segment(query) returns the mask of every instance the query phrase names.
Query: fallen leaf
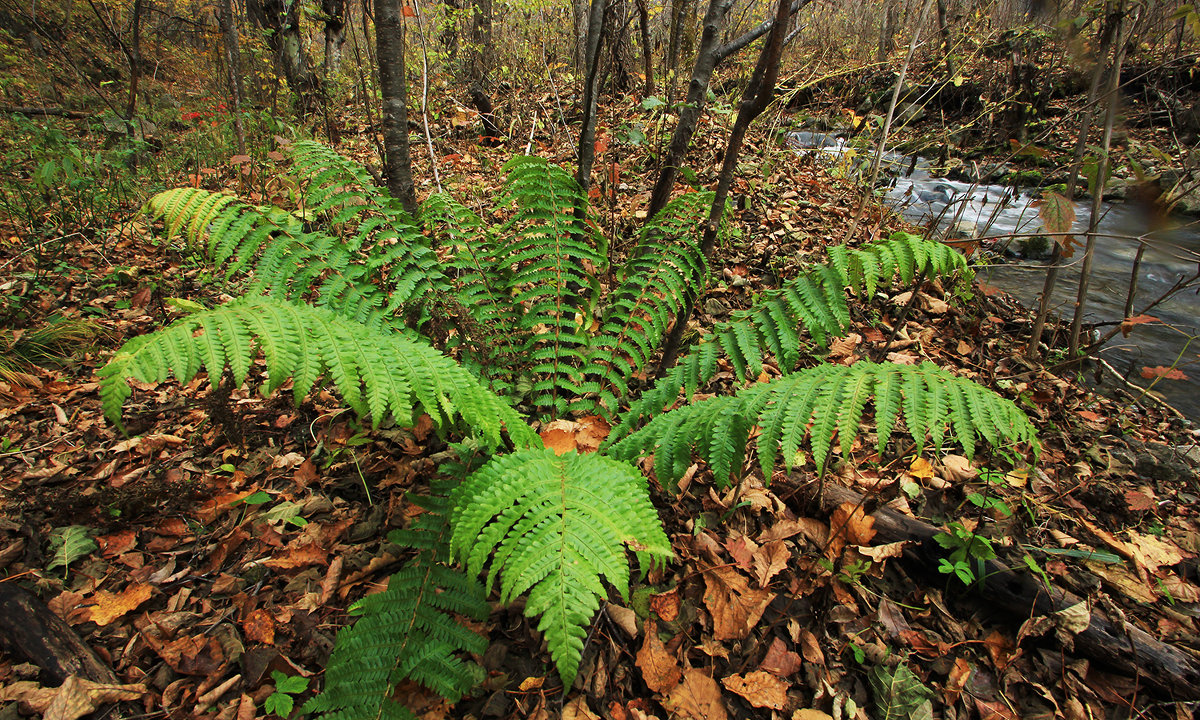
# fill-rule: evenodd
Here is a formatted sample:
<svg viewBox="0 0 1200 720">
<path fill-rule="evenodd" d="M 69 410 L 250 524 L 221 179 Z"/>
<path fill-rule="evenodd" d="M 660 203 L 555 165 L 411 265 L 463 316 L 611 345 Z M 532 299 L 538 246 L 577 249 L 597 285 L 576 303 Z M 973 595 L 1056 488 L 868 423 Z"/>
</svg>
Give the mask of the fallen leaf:
<svg viewBox="0 0 1200 720">
<path fill-rule="evenodd" d="M 662 702 L 674 717 L 688 717 L 694 720 L 725 720 L 728 716 L 719 686 L 704 670 L 692 668 L 686 671 L 682 682 L 677 685 Z"/>
<path fill-rule="evenodd" d="M 827 555 L 834 557 L 839 556 L 846 545 L 867 545 L 876 533 L 873 527 L 874 518 L 866 515 L 862 506 L 847 502 L 835 508 L 830 518 L 830 539 L 828 545 Z"/>
<path fill-rule="evenodd" d="M 681 602 L 679 596 L 678 587 L 667 592 L 655 594 L 650 597 L 650 610 L 656 614 L 662 620 L 668 622 L 674 621 L 678 616 Z"/>
<path fill-rule="evenodd" d="M 94 606 L 90 608 L 89 619 L 100 626 L 105 626 L 136 608 L 150 598 L 153 592 L 152 586 L 148 584 L 135 584 L 128 585 L 121 593 L 111 593 L 102 590 L 96 592 L 92 599 Z"/>
<path fill-rule="evenodd" d="M 745 638 L 758 621 L 775 594 L 764 590 L 750 588 L 748 580 L 734 568 L 726 566 L 717 566 L 704 571 L 706 591 L 703 599 L 712 616 L 715 640 L 729 640 Z"/>
<path fill-rule="evenodd" d="M 755 707 L 780 710 L 786 705 L 788 683 L 769 673 L 762 671 L 754 671 L 744 676 L 734 675 L 724 678 L 721 683 L 730 691 L 742 697 Z"/>
<path fill-rule="evenodd" d="M 274 645 L 275 639 L 275 621 L 271 614 L 264 608 L 257 608 L 249 614 L 242 623 L 243 630 L 248 641 L 261 643 L 267 645 Z"/>
<path fill-rule="evenodd" d="M 1140 315 L 1128 318 L 1121 322 L 1120 326 L 1123 337 L 1128 337 L 1134 326 L 1145 323 L 1158 322 L 1158 318 L 1146 315 Z"/>
<path fill-rule="evenodd" d="M 1154 499 L 1145 493 L 1135 490 L 1130 490 L 1125 492 L 1124 497 L 1130 511 L 1148 511 L 1156 509 L 1156 504 Z"/>
<path fill-rule="evenodd" d="M 642 647 L 637 653 L 635 664 L 642 672 L 643 679 L 648 687 L 655 693 L 664 693 L 679 684 L 683 674 L 675 657 L 669 654 L 657 634 L 657 625 L 653 619 L 647 619 L 645 623 L 645 637 Z"/>
<path fill-rule="evenodd" d="M 792 715 L 792 720 L 834 720 L 830 715 L 822 711 L 814 709 L 802 709 L 795 711 Z"/>
<path fill-rule="evenodd" d="M 21 681 L 0 689 L 0 702 L 16 701 L 42 716 L 44 720 L 76 720 L 95 711 L 103 704 L 136 700 L 146 694 L 147 690 L 141 685 L 116 685 L 96 683 L 72 674 L 57 688 L 44 688 L 31 681 Z"/>
<path fill-rule="evenodd" d="M 1158 580 L 1160 590 L 1168 595 L 1176 602 L 1195 603 L 1200 602 L 1200 588 L 1176 575 L 1172 574 Z"/>
<path fill-rule="evenodd" d="M 1141 368 L 1140 373 L 1141 377 L 1145 379 L 1152 379 L 1159 378 L 1171 380 L 1185 380 L 1189 378 L 1184 372 L 1174 367 L 1160 366 L 1151 367 L 1146 366 Z"/>
<path fill-rule="evenodd" d="M 1135 560 L 1151 572 L 1155 571 L 1160 567 L 1169 567 L 1180 563 L 1186 555 L 1174 544 L 1153 536 L 1136 533 L 1130 531 L 1130 543 L 1136 556 Z"/>
<path fill-rule="evenodd" d="M 801 629 L 799 635 L 799 641 L 803 658 L 808 662 L 819 665 L 825 665 L 825 659 L 817 639 L 814 633 L 807 629 Z"/>
<path fill-rule="evenodd" d="M 593 712 L 588 705 L 584 695 L 579 695 L 565 706 L 562 713 L 562 720 L 601 720 L 600 716 Z"/>
<path fill-rule="evenodd" d="M 562 455 L 566 453 L 577 449 L 575 434 L 561 428 L 553 428 L 541 432 L 540 435 L 545 446 L 553 450 L 556 455 Z"/>
<path fill-rule="evenodd" d="M 900 557 L 903 553 L 904 548 L 908 543 L 908 541 L 898 541 L 876 546 L 858 547 L 855 551 L 875 562 L 882 562 L 889 558 Z"/>
<path fill-rule="evenodd" d="M 294 547 L 289 547 L 282 556 L 274 557 L 263 562 L 267 566 L 285 570 L 294 569 L 310 565 L 324 565 L 327 557 L 327 551 L 314 543 Z"/>
<path fill-rule="evenodd" d="M 945 479 L 954 482 L 967 482 L 975 479 L 979 474 L 978 469 L 974 468 L 966 457 L 952 454 L 944 456 L 941 461 L 945 472 Z"/>
<path fill-rule="evenodd" d="M 132 549 L 136 544 L 137 535 L 135 530 L 130 529 L 114 533 L 96 537 L 95 539 L 101 551 L 101 556 L 105 558 L 111 558 L 119 555 Z"/>
<path fill-rule="evenodd" d="M 758 548 L 753 555 L 753 570 L 759 586 L 765 589 L 772 578 L 786 567 L 791 558 L 791 554 L 782 540 L 776 540 Z"/>
<path fill-rule="evenodd" d="M 768 649 L 760 665 L 760 669 L 781 677 L 787 677 L 799 671 L 802 666 L 802 659 L 797 653 L 788 649 L 784 641 L 780 637 L 775 637 Z"/>
<path fill-rule="evenodd" d="M 595 452 L 608 436 L 611 430 L 610 424 L 600 416 L 592 415 L 582 417 L 578 419 L 579 430 L 576 436 L 577 445 L 580 452 Z"/>
</svg>

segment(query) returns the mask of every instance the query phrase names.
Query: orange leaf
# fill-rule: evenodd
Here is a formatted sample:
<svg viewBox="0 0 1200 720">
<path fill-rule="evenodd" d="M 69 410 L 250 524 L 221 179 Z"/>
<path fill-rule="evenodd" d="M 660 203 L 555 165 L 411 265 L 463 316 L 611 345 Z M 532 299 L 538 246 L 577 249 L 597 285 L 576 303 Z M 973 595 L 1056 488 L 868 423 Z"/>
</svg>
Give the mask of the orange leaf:
<svg viewBox="0 0 1200 720">
<path fill-rule="evenodd" d="M 653 692 L 662 693 L 674 688 L 681 680 L 683 674 L 675 657 L 670 654 L 658 637 L 656 622 L 652 619 L 647 619 L 645 625 L 645 639 L 642 647 L 637 654 L 635 665 L 641 669 L 644 681 Z"/>
<path fill-rule="evenodd" d="M 562 455 L 566 453 L 577 449 L 575 433 L 559 428 L 553 428 L 539 433 L 542 439 L 545 447 L 552 449 L 556 455 Z"/>
<path fill-rule="evenodd" d="M 408 5 L 404 5 L 402 8 L 402 15 L 405 17 L 415 17 L 416 14 L 413 8 Z"/>
<path fill-rule="evenodd" d="M 134 584 L 127 587 L 120 593 L 110 593 L 106 591 L 98 591 L 93 597 L 94 605 L 91 609 L 90 620 L 100 626 L 104 626 L 123 616 L 143 603 L 151 597 L 153 590 L 150 584 Z"/>
<path fill-rule="evenodd" d="M 1160 322 L 1157 317 L 1146 315 L 1139 315 L 1124 319 L 1120 326 L 1123 337 L 1128 337 L 1134 326 L 1154 322 Z"/>
<path fill-rule="evenodd" d="M 1140 372 L 1141 376 L 1146 379 L 1162 378 L 1172 380 L 1185 380 L 1189 377 L 1183 372 L 1175 367 L 1157 366 L 1155 367 L 1143 367 Z"/>
<path fill-rule="evenodd" d="M 662 703 L 671 713 L 672 717 L 689 718 L 696 720 L 726 720 L 728 715 L 719 687 L 715 680 L 708 675 L 706 670 L 693 668 L 686 671 L 683 681 L 672 690 Z"/>
<path fill-rule="evenodd" d="M 266 645 L 273 645 L 275 641 L 275 620 L 265 608 L 257 608 L 241 623 L 247 640 L 262 643 Z"/>
</svg>

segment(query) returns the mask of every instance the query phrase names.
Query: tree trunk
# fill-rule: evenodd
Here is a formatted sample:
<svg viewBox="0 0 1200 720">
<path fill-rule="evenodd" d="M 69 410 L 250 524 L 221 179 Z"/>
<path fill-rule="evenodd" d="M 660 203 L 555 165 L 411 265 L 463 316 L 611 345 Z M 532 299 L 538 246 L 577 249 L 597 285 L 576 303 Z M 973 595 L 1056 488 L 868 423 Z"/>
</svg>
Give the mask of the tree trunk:
<svg viewBox="0 0 1200 720">
<path fill-rule="evenodd" d="M 574 33 L 573 56 L 577 75 L 582 76 L 587 72 L 587 53 L 589 33 L 589 0 L 572 0 L 571 4 L 574 24 Z"/>
<path fill-rule="evenodd" d="M 666 154 L 663 159 L 647 211 L 647 223 L 669 202 L 680 166 L 685 156 L 700 116 L 703 111 L 712 74 L 718 64 L 772 29 L 775 23 L 774 18 L 767 20 L 725 45 L 717 45 L 725 24 L 725 19 L 734 0 L 710 0 L 704 21 L 700 44 L 698 49 L 686 100 L 682 108 Z M 788 5 L 786 19 L 812 0 L 794 0 Z"/>
<path fill-rule="evenodd" d="M 493 0 L 473 0 L 472 22 L 470 29 L 470 58 L 468 66 L 468 79 L 473 85 L 478 84 L 481 90 L 487 85 L 487 79 L 495 61 L 495 49 L 493 33 Z"/>
<path fill-rule="evenodd" d="M 1113 60 L 1110 68 L 1105 100 L 1106 111 L 1100 151 L 1100 160 L 1096 173 L 1096 180 L 1092 195 L 1091 212 L 1087 234 L 1087 238 L 1069 338 L 1068 359 L 1074 359 L 1079 352 L 1081 327 L 1090 283 L 1091 268 L 1093 260 L 1105 180 L 1111 167 L 1110 148 L 1118 101 L 1117 92 L 1120 82 L 1120 75 L 1129 28 L 1135 23 L 1124 17 L 1126 10 L 1123 0 L 1118 0 L 1115 9 L 1117 28 L 1117 37 Z"/>
<path fill-rule="evenodd" d="M 672 0 L 669 31 L 668 52 L 664 73 L 668 79 L 668 106 L 674 104 L 677 81 L 681 39 L 683 31 L 685 8 L 692 0 Z"/>
<path fill-rule="evenodd" d="M 644 84 L 643 98 L 653 96 L 655 91 L 653 55 L 651 41 L 648 10 L 646 0 L 636 0 L 636 4 L 639 15 L 640 34 L 642 47 Z"/>
<path fill-rule="evenodd" d="M 299 16 L 300 3 L 295 0 L 246 0 L 247 13 L 254 22 L 266 30 L 266 41 L 287 84 L 296 97 L 296 106 L 301 115 L 307 115 L 318 108 L 319 80 L 310 69 L 303 47 Z"/>
<path fill-rule="evenodd" d="M 881 17 L 880 33 L 877 52 L 877 58 L 879 62 L 884 62 L 895 49 L 895 36 L 898 17 L 897 0 L 884 0 L 884 11 Z"/>
<path fill-rule="evenodd" d="M 225 58 L 227 90 L 230 96 L 230 109 L 236 132 L 239 154 L 246 154 L 245 135 L 241 114 L 243 91 L 239 69 L 240 50 L 238 33 L 231 0 L 220 0 L 218 15 L 218 22 L 222 35 L 222 41 Z"/>
<path fill-rule="evenodd" d="M 444 17 L 439 38 L 441 43 L 446 50 L 448 58 L 452 60 L 457 56 L 459 46 L 458 23 L 458 13 L 462 8 L 460 0 L 443 0 L 443 13 Z"/>
<path fill-rule="evenodd" d="M 345 27 L 345 0 L 321 0 L 324 29 L 325 50 L 323 68 L 327 77 L 340 69 L 342 53 L 342 48 L 346 40 Z"/>
<path fill-rule="evenodd" d="M 0 583 L 0 645 L 11 658 L 36 664 L 42 671 L 41 679 L 46 686 L 59 686 L 69 677 L 74 675 L 105 684 L 119 684 L 119 680 L 109 665 L 102 661 L 68 624 L 57 616 L 36 597 L 13 582 Z"/>
<path fill-rule="evenodd" d="M 712 255 L 744 137 L 749 126 L 766 108 L 772 100 L 777 80 L 788 18 L 791 12 L 788 0 L 777 0 L 778 4 L 772 26 L 741 100 L 738 113 L 728 141 L 713 203 L 703 230 L 701 250 L 707 259 Z M 664 346 L 661 370 L 669 368 L 674 362 L 683 332 L 695 301 L 695 292 L 690 290 L 687 299 L 680 311 Z"/>
<path fill-rule="evenodd" d="M 597 97 L 600 85 L 600 61 L 606 0 L 591 0 L 588 22 L 589 30 L 587 39 L 582 124 L 580 134 L 576 180 L 586 192 L 590 184 L 590 175 L 595 153 L 594 149 L 595 139 Z"/>
<path fill-rule="evenodd" d="M 404 28 L 401 12 L 401 0 L 376 0 L 376 39 L 382 106 L 382 126 L 384 138 L 384 172 L 390 193 L 401 202 L 406 211 L 414 215 L 417 211 L 409 145 Z"/>
<path fill-rule="evenodd" d="M 138 86 L 141 74 L 141 59 L 140 40 L 143 0 L 134 0 L 131 23 L 132 27 L 132 38 L 128 53 L 128 59 L 130 67 L 129 95 L 127 100 L 125 116 L 127 120 L 132 121 L 136 110 Z M 132 126 L 129 131 L 133 132 Z"/>
</svg>

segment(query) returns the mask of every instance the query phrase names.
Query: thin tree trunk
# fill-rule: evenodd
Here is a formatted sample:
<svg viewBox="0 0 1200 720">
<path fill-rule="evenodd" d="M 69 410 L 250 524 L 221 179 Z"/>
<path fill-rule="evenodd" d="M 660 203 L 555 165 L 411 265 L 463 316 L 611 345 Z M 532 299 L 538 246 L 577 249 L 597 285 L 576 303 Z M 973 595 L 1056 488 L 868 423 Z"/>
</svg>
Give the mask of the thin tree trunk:
<svg viewBox="0 0 1200 720">
<path fill-rule="evenodd" d="M 1070 333 L 1068 357 L 1073 359 L 1077 355 L 1080 344 L 1079 339 L 1090 281 L 1091 269 L 1093 260 L 1105 180 L 1111 162 L 1109 153 L 1118 100 L 1116 92 L 1120 81 L 1120 70 L 1123 62 L 1128 32 L 1133 23 L 1126 22 L 1124 1 L 1119 0 L 1115 10 L 1117 14 L 1117 45 L 1109 75 L 1105 100 L 1106 106 L 1105 122 L 1101 145 L 1101 155 L 1092 200 L 1087 239 Z"/>
<path fill-rule="evenodd" d="M 603 31 L 603 21 L 607 0 L 591 0 L 588 22 L 589 31 L 587 40 L 582 125 L 580 134 L 576 180 L 585 191 L 590 186 L 590 175 L 595 153 L 594 146 L 595 140 L 597 99 L 600 83 L 600 60 Z"/>
<path fill-rule="evenodd" d="M 241 116 L 242 98 L 241 74 L 238 70 L 240 54 L 238 33 L 231 0 L 220 0 L 218 22 L 222 35 L 222 41 L 225 58 L 227 89 L 230 95 L 230 110 L 234 123 L 238 146 L 239 154 L 246 154 L 245 134 Z"/>
<path fill-rule="evenodd" d="M 718 64 L 772 29 L 775 23 L 773 17 L 724 45 L 717 45 L 733 0 L 711 0 L 704 19 L 700 45 L 698 49 L 686 100 L 682 108 L 666 154 L 663 159 L 647 211 L 647 223 L 668 203 L 677 176 L 704 107 L 712 74 Z M 788 5 L 785 20 L 804 6 L 812 0 L 794 0 Z"/>
<path fill-rule="evenodd" d="M 672 0 L 669 30 L 668 52 L 666 62 L 665 75 L 668 79 L 668 106 L 674 104 L 679 68 L 679 55 L 683 26 L 683 21 L 686 6 L 695 0 Z"/>
<path fill-rule="evenodd" d="M 130 67 L 129 95 L 126 106 L 126 120 L 133 121 L 136 110 L 138 86 L 141 75 L 141 61 L 140 38 L 142 13 L 144 0 L 134 0 L 132 12 L 132 38 L 128 53 L 128 59 Z"/>
<path fill-rule="evenodd" d="M 744 91 L 737 116 L 728 141 L 713 203 L 703 230 L 701 249 L 706 259 L 712 255 L 741 148 L 748 126 L 766 109 L 773 98 L 786 34 L 786 22 L 791 12 L 788 0 L 778 0 L 774 22 L 757 61 L 756 66 Z M 665 342 L 660 373 L 675 363 L 683 332 L 695 302 L 695 292 L 691 290 Z"/>
<path fill-rule="evenodd" d="M 417 211 L 409 145 L 404 28 L 401 13 L 401 0 L 376 0 L 376 41 L 382 103 L 382 126 L 384 138 L 384 172 L 390 194 L 400 200 L 405 210 L 414 215 Z"/>
<path fill-rule="evenodd" d="M 1080 169 L 1095 116 L 1096 103 L 1107 64 L 1105 60 L 1111 48 L 1114 28 L 1113 22 L 1106 22 L 1100 37 L 1100 45 L 1083 115 L 1081 119 L 1064 197 L 1070 202 L 1074 200 Z M 1039 298 L 1037 312 L 1027 348 L 1028 355 L 1036 360 L 1040 355 L 1040 344 L 1049 312 L 1051 302 L 1064 255 L 1061 240 L 1055 239 L 1042 292 Z"/>
<path fill-rule="evenodd" d="M 653 56 L 649 24 L 649 15 L 646 0 L 635 0 L 638 10 L 643 59 L 644 88 L 643 93 L 644 98 L 654 95 L 655 89 Z"/>
<path fill-rule="evenodd" d="M 571 0 L 574 28 L 573 58 L 577 74 L 581 76 L 585 75 L 587 71 L 588 47 L 590 29 L 589 24 L 590 13 L 588 0 Z"/>
</svg>

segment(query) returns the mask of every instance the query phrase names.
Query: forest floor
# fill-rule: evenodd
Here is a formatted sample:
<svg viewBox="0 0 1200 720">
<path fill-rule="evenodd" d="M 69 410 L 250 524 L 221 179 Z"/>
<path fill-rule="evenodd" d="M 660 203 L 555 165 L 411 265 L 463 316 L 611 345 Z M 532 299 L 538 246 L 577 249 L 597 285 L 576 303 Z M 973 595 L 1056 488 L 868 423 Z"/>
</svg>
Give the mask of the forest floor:
<svg viewBox="0 0 1200 720">
<path fill-rule="evenodd" d="M 1035 423 L 1044 449 L 1035 466 L 1011 457 L 914 454 L 912 446 L 884 459 L 862 446 L 841 460 L 819 494 L 812 465 L 766 481 L 750 472 L 739 487 L 719 492 L 701 464 L 677 492 L 651 486 L 677 559 L 636 586 L 627 605 L 614 596 L 595 620 L 575 687 L 562 689 L 536 630 L 517 609 L 497 607 L 482 628 L 492 641 L 481 661 L 489 676 L 477 693 L 452 707 L 420 686 L 404 685 L 397 695 L 420 717 L 529 718 L 797 718 L 877 718 L 882 696 L 901 717 L 1008 718 L 1192 717 L 1200 700 L 1199 448 L 1192 426 L 1154 404 L 1094 393 L 1070 373 L 1053 374 L 1023 353 L 1033 318 L 1002 293 L 978 285 L 969 299 L 930 282 L 858 306 L 854 331 L 820 360 L 845 363 L 882 355 L 902 364 L 931 360 L 1017 401 Z M 4 291 L 26 308 L 28 328 L 52 315 L 87 320 L 96 330 L 91 345 L 64 364 L 44 363 L 0 384 L 0 603 L 12 601 L 15 585 L 32 591 L 113 673 L 106 684 L 49 682 L 48 670 L 8 653 L 0 661 L 0 720 L 36 713 L 71 720 L 101 707 L 100 717 L 209 717 L 244 720 L 285 712 L 282 697 L 310 697 L 353 601 L 380 589 L 404 557 L 384 537 L 420 511 L 405 495 L 423 488 L 444 445 L 428 426 L 367 433 L 322 392 L 295 408 L 285 396 L 261 397 L 252 387 L 213 392 L 206 382 L 136 384 L 124 435 L 103 417 L 95 373 L 123 342 L 181 316 L 172 298 L 214 305 L 227 296 L 190 254 L 162 240 L 149 221 L 136 219 L 56 247 L 52 264 L 26 247 L 20 226 L 7 226 L 0 261 Z M 904 226 L 886 208 L 860 202 L 856 188 L 833 179 L 827 169 L 759 136 L 745 151 L 734 240 L 721 250 L 698 324 L 721 318 L 836 243 L 866 241 Z M 631 238 L 649 190 L 646 158 L 610 135 L 595 199 L 610 238 Z M 439 144 L 447 189 L 477 198 L 495 194 L 509 149 L 483 147 L 463 135 Z M 200 170 L 186 182 L 249 193 L 266 202 L 287 195 L 279 154 Z M 937 569 L 946 552 L 926 531 L 951 524 L 988 539 L 998 556 L 974 585 Z M 725 126 L 707 119 L 695 144 L 699 186 L 714 178 Z M 569 165 L 569 146 L 540 137 L 534 150 Z M 362 160 L 371 154 L 363 136 L 350 134 L 341 149 Z M 416 173 L 428 183 L 427 159 L 418 155 Z"/>
</svg>

